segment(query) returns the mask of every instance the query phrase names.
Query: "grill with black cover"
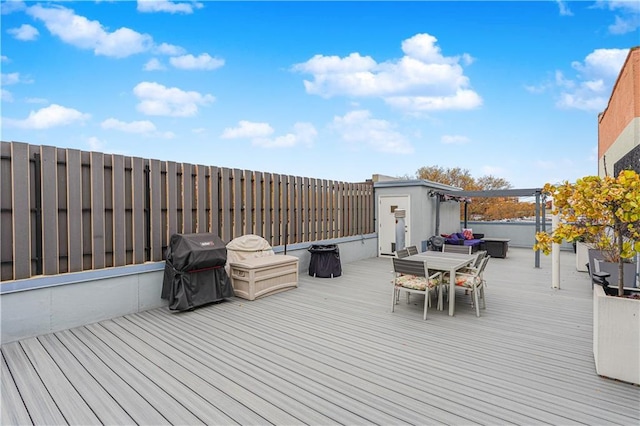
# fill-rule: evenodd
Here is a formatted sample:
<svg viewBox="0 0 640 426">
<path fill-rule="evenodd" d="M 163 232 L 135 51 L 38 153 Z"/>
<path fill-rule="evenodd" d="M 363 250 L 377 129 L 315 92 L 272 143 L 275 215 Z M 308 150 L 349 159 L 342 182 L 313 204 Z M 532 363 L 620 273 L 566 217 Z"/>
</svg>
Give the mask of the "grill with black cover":
<svg viewBox="0 0 640 426">
<path fill-rule="evenodd" d="M 226 244 L 216 234 L 206 233 L 198 233 L 194 234 L 173 234 L 170 239 L 170 243 L 166 251 L 166 260 L 161 298 L 168 299 L 168 306 L 170 310 L 184 311 L 213 302 L 218 302 L 234 295 L 231 281 L 224 268 L 227 258 Z"/>
</svg>

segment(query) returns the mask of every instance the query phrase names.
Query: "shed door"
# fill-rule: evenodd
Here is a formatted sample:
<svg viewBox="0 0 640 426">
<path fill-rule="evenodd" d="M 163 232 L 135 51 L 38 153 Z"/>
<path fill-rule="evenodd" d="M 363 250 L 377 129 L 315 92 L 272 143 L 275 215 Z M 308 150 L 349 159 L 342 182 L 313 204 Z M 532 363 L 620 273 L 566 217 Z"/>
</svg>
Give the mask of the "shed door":
<svg viewBox="0 0 640 426">
<path fill-rule="evenodd" d="M 410 238 L 410 225 L 409 194 L 402 196 L 379 196 L 379 229 L 378 233 L 379 249 L 379 255 L 394 255 L 395 251 L 396 223 L 394 213 L 396 209 L 403 209 L 406 211 L 405 224 L 405 246 L 411 245 Z"/>
</svg>

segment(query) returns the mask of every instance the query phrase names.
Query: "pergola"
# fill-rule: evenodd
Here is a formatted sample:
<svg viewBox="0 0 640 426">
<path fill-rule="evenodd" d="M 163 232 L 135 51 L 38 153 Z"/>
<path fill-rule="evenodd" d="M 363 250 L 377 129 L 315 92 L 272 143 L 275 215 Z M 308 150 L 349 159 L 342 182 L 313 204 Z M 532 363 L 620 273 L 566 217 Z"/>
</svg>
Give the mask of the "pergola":
<svg viewBox="0 0 640 426">
<path fill-rule="evenodd" d="M 545 211 L 542 201 L 543 196 L 542 192 L 542 188 L 530 188 L 528 189 L 511 189 L 489 190 L 467 191 L 463 190 L 446 192 L 440 191 L 430 191 L 432 196 L 437 196 L 436 201 L 437 205 L 436 210 L 436 235 L 439 234 L 440 210 L 440 202 L 444 200 L 452 200 L 464 202 L 464 227 L 467 228 L 467 206 L 471 198 L 476 197 L 494 198 L 499 197 L 524 197 L 535 196 L 535 232 L 546 231 L 545 218 Z M 540 250 L 535 251 L 535 267 L 540 268 Z"/>
</svg>

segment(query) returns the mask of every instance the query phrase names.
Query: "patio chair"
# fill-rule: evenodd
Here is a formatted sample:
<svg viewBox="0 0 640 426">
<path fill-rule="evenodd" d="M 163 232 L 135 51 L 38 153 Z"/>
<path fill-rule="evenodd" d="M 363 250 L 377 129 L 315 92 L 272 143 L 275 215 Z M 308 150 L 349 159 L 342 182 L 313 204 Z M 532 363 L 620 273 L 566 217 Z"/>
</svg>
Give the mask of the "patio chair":
<svg viewBox="0 0 640 426">
<path fill-rule="evenodd" d="M 405 291 L 408 298 L 411 293 L 425 294 L 423 319 L 426 320 L 427 316 L 427 310 L 430 303 L 430 291 L 440 286 L 442 282 L 442 272 L 437 272 L 429 275 L 426 262 L 421 262 L 398 258 L 392 258 L 394 272 L 392 302 L 392 306 L 391 311 L 394 312 L 394 308 L 398 301 L 400 291 Z"/>
<path fill-rule="evenodd" d="M 461 269 L 459 272 L 465 272 L 472 273 L 479 268 L 482 261 L 485 257 L 491 257 L 487 254 L 487 250 L 482 250 L 475 253 L 476 257 L 475 261 L 470 265 L 466 267 Z"/>
<path fill-rule="evenodd" d="M 396 257 L 398 258 L 402 258 L 407 257 L 410 255 L 408 249 L 406 248 L 402 249 L 400 249 L 396 251 Z"/>
<path fill-rule="evenodd" d="M 418 254 L 418 250 L 416 246 L 414 245 L 413 245 L 406 248 L 408 251 L 409 255 L 414 255 Z"/>
<path fill-rule="evenodd" d="M 455 281 L 455 285 L 471 292 L 472 300 L 472 304 L 475 308 L 477 317 L 480 317 L 479 299 L 482 299 L 482 309 L 486 309 L 486 304 L 484 288 L 485 286 L 485 281 L 483 277 L 483 273 L 490 258 L 490 256 L 485 256 L 481 261 L 479 267 L 469 272 L 460 272 L 456 273 Z M 449 284 L 449 277 L 445 276 L 442 284 Z"/>
<path fill-rule="evenodd" d="M 444 244 L 442 247 L 442 252 L 469 254 L 473 253 L 472 252 L 472 247 L 470 246 L 457 245 L 449 244 Z"/>
</svg>

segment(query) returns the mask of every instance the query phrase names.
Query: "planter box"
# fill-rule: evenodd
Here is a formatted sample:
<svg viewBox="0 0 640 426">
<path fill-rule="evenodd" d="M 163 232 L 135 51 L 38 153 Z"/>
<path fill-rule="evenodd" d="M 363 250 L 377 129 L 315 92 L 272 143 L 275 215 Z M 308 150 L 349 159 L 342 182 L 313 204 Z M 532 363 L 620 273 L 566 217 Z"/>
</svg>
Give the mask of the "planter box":
<svg viewBox="0 0 640 426">
<path fill-rule="evenodd" d="M 583 242 L 576 242 L 576 270 L 582 272 L 587 272 L 588 270 L 587 266 L 586 266 L 589 262 L 589 249 L 592 247 L 588 244 Z"/>
<path fill-rule="evenodd" d="M 252 300 L 296 287 L 298 286 L 298 257 L 287 255 L 274 255 L 270 256 L 252 258 L 230 263 L 230 273 L 235 295 L 245 299 Z"/>
<path fill-rule="evenodd" d="M 609 296 L 605 295 L 602 287 L 595 285 L 593 293 L 593 349 L 596 371 L 599 375 L 639 385 L 640 383 L 640 299 L 633 299 Z"/>
</svg>

